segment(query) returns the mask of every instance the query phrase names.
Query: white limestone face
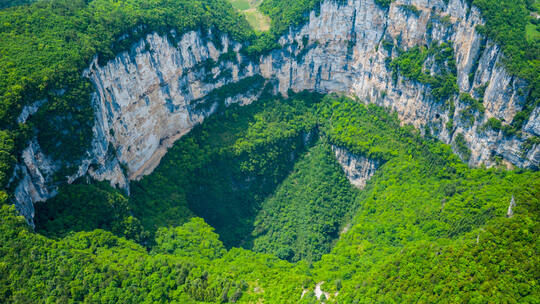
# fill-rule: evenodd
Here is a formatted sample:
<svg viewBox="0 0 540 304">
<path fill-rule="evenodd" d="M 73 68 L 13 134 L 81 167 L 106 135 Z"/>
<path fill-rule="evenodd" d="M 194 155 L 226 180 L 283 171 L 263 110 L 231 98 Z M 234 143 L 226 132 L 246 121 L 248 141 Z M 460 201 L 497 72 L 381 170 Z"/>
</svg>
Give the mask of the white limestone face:
<svg viewBox="0 0 540 304">
<path fill-rule="evenodd" d="M 213 103 L 201 110 L 197 106 L 214 90 L 253 75 L 262 75 L 269 84 L 274 84 L 274 91 L 286 95 L 288 90 L 299 91 L 337 92 L 357 96 L 364 102 L 375 103 L 395 111 L 403 124 L 411 124 L 422 130 L 427 126 L 433 134 L 444 142 L 454 145 L 457 134 L 463 134 L 471 153 L 469 166 L 494 165 L 493 155 L 501 156 L 509 165 L 521 167 L 537 167 L 540 162 L 540 145 L 536 144 L 526 151 L 521 147 L 527 138 L 540 135 L 540 110 L 536 107 L 522 131 L 522 137 L 505 138 L 501 132 L 480 132 L 479 128 L 492 116 L 508 123 L 522 109 L 528 94 L 527 82 L 505 72 L 501 48 L 477 34 L 475 27 L 483 23 L 478 9 L 469 7 L 465 0 L 426 0 L 394 1 L 388 10 L 383 9 L 370 0 L 326 1 L 322 2 L 319 13 L 312 12 L 307 24 L 291 30 L 279 40 L 282 48 L 252 61 L 238 52 L 241 46 L 224 36 L 220 39 L 223 47 L 216 46 L 201 32 L 189 32 L 179 37 L 177 44 L 153 32 L 103 66 L 93 61 L 84 74 L 96 85 L 93 100 L 96 115 L 92 147 L 74 175 L 67 177 L 68 183 L 87 174 L 98 180 L 108 180 L 113 185 L 129 190 L 129 181 L 151 173 L 172 144 L 215 111 L 217 104 Z M 450 114 L 447 106 L 431 97 L 429 86 L 400 77 L 395 82 L 386 63 L 398 55 L 398 49 L 406 50 L 418 45 L 428 45 L 435 41 L 451 42 L 454 49 L 460 91 L 473 94 L 477 88 L 486 86 L 483 102 L 486 111 L 470 126 L 459 120 L 459 112 L 466 107 L 454 95 L 455 111 Z M 33 202 L 54 196 L 56 186 L 50 182 L 53 173 L 59 169 L 57 165 L 29 160 L 41 158 L 35 140 L 27 158 L 18 167 L 20 182 L 15 194 L 17 206 L 31 222 Z M 222 103 L 229 105 L 233 103 L 250 104 L 259 94 L 251 91 L 227 97 Z M 236 61 L 223 61 L 219 57 L 230 50 L 236 51 Z M 20 119 L 24 120 L 37 111 L 39 105 L 24 110 Z M 402 8 L 401 4 L 414 4 L 421 13 L 417 15 Z M 382 46 L 384 40 L 396 45 L 390 52 Z M 446 123 L 454 116 L 454 127 L 447 130 Z M 218 61 L 207 69 L 208 60 Z"/>
<path fill-rule="evenodd" d="M 381 164 L 379 160 L 370 159 L 361 155 L 357 155 L 350 153 L 347 149 L 333 145 L 332 144 L 332 149 L 336 157 L 336 159 L 341 166 L 347 178 L 352 185 L 360 189 L 364 189 L 366 185 L 367 181 L 369 181 Z"/>
</svg>

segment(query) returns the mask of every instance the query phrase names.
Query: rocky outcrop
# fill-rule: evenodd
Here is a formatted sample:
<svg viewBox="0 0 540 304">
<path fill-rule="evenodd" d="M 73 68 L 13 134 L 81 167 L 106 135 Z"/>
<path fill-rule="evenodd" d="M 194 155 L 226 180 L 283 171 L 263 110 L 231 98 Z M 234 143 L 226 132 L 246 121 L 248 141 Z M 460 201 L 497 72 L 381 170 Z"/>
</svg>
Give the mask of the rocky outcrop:
<svg viewBox="0 0 540 304">
<path fill-rule="evenodd" d="M 264 84 L 250 76 L 255 75 L 255 69 L 251 63 L 243 61 L 238 54 L 241 45 L 230 41 L 226 36 L 212 37 L 212 33 L 190 32 L 173 41 L 154 33 L 135 44 L 129 51 L 119 54 L 116 58 L 101 67 L 95 59 L 83 74 L 95 84 L 96 90 L 92 98 L 95 111 L 95 121 L 91 149 L 74 174 L 66 177 L 69 183 L 87 174 L 98 181 L 108 180 L 113 186 L 122 188 L 129 193 L 129 180 L 137 179 L 153 170 L 171 145 L 217 109 L 219 101 L 206 99 L 216 90 L 230 84 L 234 84 L 246 79 L 248 88 Z M 33 216 L 33 202 L 46 200 L 56 193 L 57 186 L 53 181 L 53 174 L 60 166 L 34 161 L 42 158 L 38 143 L 33 141 L 17 170 L 21 181 L 15 192 L 15 204 L 31 223 Z M 234 103 L 246 105 L 258 98 L 261 87 L 251 90 L 245 90 L 237 94 L 227 95 L 233 88 L 221 95 L 224 107 Z M 33 105 L 22 114 L 25 120 L 40 107 Z M 38 172 L 53 172 L 41 176 Z M 176 37 L 172 31 L 170 37 Z"/>
<path fill-rule="evenodd" d="M 168 148 L 178 139 L 216 110 L 217 103 L 211 104 L 203 109 L 199 109 L 199 102 L 211 92 L 229 83 L 237 82 L 243 78 L 255 75 L 252 65 L 240 66 L 237 54 L 241 46 L 231 42 L 224 36 L 219 38 L 221 46 L 217 46 L 199 32 L 191 32 L 182 36 L 175 46 L 168 38 L 160 36 L 155 33 L 147 36 L 144 40 L 135 45 L 130 52 L 122 53 L 104 66 L 99 66 L 95 60 L 85 74 L 96 86 L 94 101 L 98 122 L 102 131 L 101 146 L 111 144 L 115 151 L 116 159 L 127 167 L 128 179 L 137 179 L 153 171 Z M 247 104 L 254 100 L 256 95 L 226 96 L 225 104 L 239 103 Z M 220 56 L 232 51 L 235 57 L 230 60 L 220 60 Z"/>
<path fill-rule="evenodd" d="M 434 134 L 446 143 L 454 144 L 457 135 L 462 134 L 471 153 L 468 163 L 472 166 L 495 164 L 493 156 L 498 155 L 519 167 L 537 167 L 540 161 L 540 146 L 536 145 L 525 154 L 522 148 L 523 138 L 506 138 L 499 132 L 481 132 L 481 127 L 489 118 L 494 117 L 510 123 L 515 114 L 523 108 L 528 94 L 527 83 L 507 73 L 502 63 L 503 55 L 499 47 L 481 36 L 474 28 L 483 23 L 478 9 L 469 7 L 466 1 L 458 0 L 443 1 L 435 0 L 394 1 L 389 9 L 382 9 L 372 0 L 350 0 L 345 1 L 326 1 L 322 3 L 319 13 L 312 12 L 308 23 L 284 36 L 279 43 L 284 47 L 261 59 L 261 72 L 266 78 L 276 77 L 279 81 L 278 90 L 283 93 L 307 89 L 325 92 L 340 92 L 357 96 L 362 100 L 390 108 L 397 113 L 402 122 L 423 129 L 427 125 Z M 388 60 L 396 57 L 399 49 L 406 50 L 419 45 L 428 45 L 435 41 L 452 42 L 457 68 L 457 80 L 460 91 L 475 96 L 478 88 L 486 87 L 482 102 L 486 110 L 484 115 L 479 115 L 472 126 L 459 121 L 459 114 L 466 106 L 454 95 L 455 109 L 451 114 L 445 105 L 431 97 L 429 86 L 400 77 L 395 82 L 388 66 Z M 523 139 L 537 134 L 538 113 L 537 109 L 524 129 Z M 404 4 L 415 6 L 419 13 L 413 13 L 405 8 Z M 384 47 L 383 42 L 393 44 L 392 51 Z M 454 117 L 454 126 L 447 129 L 447 123 Z"/>
<path fill-rule="evenodd" d="M 56 194 L 56 188 L 51 184 L 54 178 L 54 174 L 59 168 L 52 160 L 43 153 L 34 139 L 23 152 L 21 157 L 22 162 L 16 166 L 13 180 L 18 182 L 14 192 L 16 206 L 21 214 L 33 225 L 32 220 L 35 212 L 33 203 L 45 201 Z"/>
<path fill-rule="evenodd" d="M 332 145 L 332 150 L 334 151 L 336 158 L 338 162 L 342 167 L 346 176 L 352 185 L 360 189 L 365 188 L 367 181 L 374 175 L 376 171 L 381 165 L 380 161 L 371 159 L 360 155 L 353 154 L 344 148 Z"/>
<path fill-rule="evenodd" d="M 524 130 L 525 132 L 533 134 L 540 136 L 540 107 L 537 107 L 532 113 L 527 124 L 525 125 Z"/>
<path fill-rule="evenodd" d="M 527 83 L 505 72 L 501 49 L 477 33 L 476 26 L 483 23 L 479 11 L 464 0 L 395 0 L 388 9 L 381 8 L 372 0 L 353 0 L 341 1 L 325 0 L 317 12 L 312 12 L 306 25 L 292 29 L 280 39 L 281 48 L 254 60 L 240 54 L 241 45 L 215 33 L 189 32 L 178 37 L 174 31 L 164 37 L 153 32 L 103 66 L 96 59 L 83 74 L 96 85 L 93 101 L 96 114 L 92 147 L 75 174 L 67 178 L 69 182 L 87 174 L 98 180 L 106 180 L 129 191 L 129 179 L 137 179 L 153 170 L 172 143 L 216 111 L 217 107 L 234 103 L 248 104 L 256 99 L 260 88 L 256 85 L 239 93 L 234 86 L 244 81 L 257 83 L 250 78 L 260 75 L 274 86 L 274 91 L 286 95 L 289 90 L 300 91 L 338 92 L 358 96 L 361 100 L 386 107 L 396 112 L 404 124 L 411 124 L 423 130 L 427 129 L 443 141 L 456 146 L 456 138 L 460 138 L 470 150 L 469 162 L 471 166 L 495 164 L 497 156 L 518 167 L 538 167 L 540 160 L 540 144 L 523 149 L 523 143 L 528 137 L 540 135 L 540 113 L 538 108 L 534 110 L 519 137 L 505 137 L 502 133 L 481 128 L 489 118 L 495 117 L 508 124 L 523 107 L 528 93 Z M 453 46 L 457 69 L 457 81 L 460 91 L 478 97 L 478 89 L 483 89 L 484 114 L 476 113 L 475 123 L 465 123 L 458 118 L 465 106 L 456 95 L 452 97 L 455 107 L 451 113 L 446 103 L 433 99 L 430 86 L 401 77 L 394 78 L 387 63 L 400 52 L 418 45 L 428 45 L 436 41 L 450 42 Z M 38 173 L 58 170 L 43 163 L 36 166 L 37 170 L 29 169 L 34 162 L 25 160 L 18 167 L 21 182 L 30 181 L 16 191 L 16 204 L 20 210 L 30 210 L 30 202 L 54 194 L 54 183 L 47 180 L 48 174 L 42 174 L 46 182 L 42 183 Z M 35 149 L 30 149 L 30 158 L 40 158 Z M 35 112 L 35 108 L 29 108 L 23 119 Z M 411 11 L 404 4 L 416 6 L 416 12 Z M 22 211 L 30 220 L 32 212 Z M 38 197 L 23 193 L 43 193 Z"/>
</svg>

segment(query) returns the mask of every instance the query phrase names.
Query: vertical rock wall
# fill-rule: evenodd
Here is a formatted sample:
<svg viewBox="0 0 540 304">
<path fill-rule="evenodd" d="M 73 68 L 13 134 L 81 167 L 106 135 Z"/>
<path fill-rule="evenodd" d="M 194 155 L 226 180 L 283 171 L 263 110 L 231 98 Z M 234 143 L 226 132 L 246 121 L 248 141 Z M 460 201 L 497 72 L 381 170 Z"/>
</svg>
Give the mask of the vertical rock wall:
<svg viewBox="0 0 540 304">
<path fill-rule="evenodd" d="M 371 159 L 360 155 L 356 155 L 351 153 L 347 150 L 341 147 L 336 146 L 332 144 L 332 150 L 334 151 L 336 158 L 338 162 L 342 167 L 347 178 L 348 178 L 352 185 L 360 189 L 365 188 L 367 181 L 369 181 L 381 164 L 380 161 Z"/>
<path fill-rule="evenodd" d="M 103 66 L 94 61 L 84 73 L 96 86 L 93 100 L 96 116 L 92 147 L 75 174 L 67 178 L 68 183 L 87 174 L 98 180 L 108 180 L 114 185 L 129 190 L 129 181 L 150 173 L 158 164 L 169 146 L 215 111 L 218 104 L 214 101 L 201 107 L 207 97 L 220 88 L 260 75 L 274 85 L 275 92 L 311 90 L 321 92 L 336 92 L 358 96 L 361 100 L 387 107 L 396 112 L 404 124 L 411 124 L 423 130 L 427 128 L 442 141 L 454 145 L 459 133 L 471 151 L 469 165 L 494 164 L 497 155 L 510 164 L 521 167 L 538 167 L 540 160 L 540 146 L 536 144 L 524 151 L 523 144 L 528 137 L 540 135 L 540 108 L 535 109 L 522 131 L 522 137 L 505 138 L 501 132 L 479 129 L 491 116 L 508 123 L 524 105 L 528 91 L 526 82 L 507 73 L 502 63 L 503 55 L 499 47 L 478 34 L 474 28 L 483 23 L 478 9 L 469 7 L 465 0 L 397 0 L 387 9 L 383 9 L 372 0 L 355 0 L 341 1 L 325 0 L 317 12 L 312 12 L 306 24 L 289 32 L 280 39 L 281 48 L 254 61 L 240 54 L 241 45 L 221 36 L 210 33 L 188 32 L 178 38 L 173 31 L 167 37 L 152 33 Z M 473 125 L 466 124 L 459 120 L 459 113 L 464 107 L 457 95 L 452 97 L 456 106 L 452 114 L 442 101 L 433 100 L 430 86 L 400 77 L 395 81 L 387 63 L 401 51 L 438 41 L 452 43 L 455 54 L 459 91 L 474 95 L 477 88 L 486 87 L 483 102 L 485 114 L 477 116 Z M 16 205 L 31 223 L 33 215 L 33 202 L 47 199 L 56 193 L 52 177 L 60 168 L 40 152 L 39 145 L 33 141 L 17 167 Z M 224 105 L 233 103 L 248 104 L 257 98 L 258 89 L 225 97 Z M 26 120 L 39 106 L 39 102 L 25 110 L 22 119 Z M 419 13 L 406 9 L 405 5 L 415 5 Z M 455 117 L 453 127 L 446 128 L 451 117 Z M 394 45 L 391 50 L 384 47 L 383 42 Z"/>
</svg>

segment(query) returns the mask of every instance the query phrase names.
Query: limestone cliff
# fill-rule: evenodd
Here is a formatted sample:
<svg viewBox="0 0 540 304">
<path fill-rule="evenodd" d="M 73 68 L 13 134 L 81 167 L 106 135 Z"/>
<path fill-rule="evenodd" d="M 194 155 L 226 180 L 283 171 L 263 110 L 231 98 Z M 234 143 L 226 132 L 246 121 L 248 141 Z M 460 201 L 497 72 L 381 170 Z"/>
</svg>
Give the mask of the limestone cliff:
<svg viewBox="0 0 540 304">
<path fill-rule="evenodd" d="M 243 62 L 238 53 L 241 45 L 230 41 L 227 37 L 210 33 L 189 32 L 174 42 L 154 32 L 103 66 L 99 65 L 96 58 L 83 73 L 94 83 L 96 90 L 91 99 L 95 110 L 95 124 L 93 130 L 92 147 L 75 174 L 65 177 L 69 183 L 86 174 L 99 181 L 107 180 L 112 184 L 129 192 L 129 181 L 150 173 L 156 167 L 168 148 L 177 140 L 218 108 L 218 101 L 206 99 L 217 89 L 244 79 L 248 80 L 247 89 L 237 94 L 223 95 L 225 106 L 234 103 L 247 104 L 255 100 L 260 92 L 261 82 L 254 79 L 255 69 L 251 63 Z M 16 170 L 18 184 L 15 195 L 15 204 L 31 224 L 34 213 L 33 202 L 46 200 L 56 194 L 57 184 L 53 182 L 55 172 L 61 168 L 52 161 L 46 162 L 37 161 L 46 158 L 41 151 L 35 139 L 23 154 L 22 162 Z M 38 104 L 24 109 L 21 115 L 24 119 L 37 111 Z"/>
<path fill-rule="evenodd" d="M 288 91 L 312 90 L 322 92 L 337 92 L 357 96 L 364 101 L 378 104 L 396 111 L 403 123 L 429 130 L 444 142 L 455 145 L 458 136 L 470 150 L 469 165 L 494 164 L 497 155 L 510 164 L 521 167 L 538 167 L 540 160 L 540 145 L 523 149 L 525 138 L 540 135 L 540 110 L 536 108 L 522 131 L 522 137 L 506 137 L 500 132 L 480 129 L 491 116 L 509 123 L 526 102 L 528 91 L 526 82 L 507 73 L 502 63 L 503 55 L 499 47 L 478 34 L 475 28 L 483 23 L 479 11 L 464 0 L 398 0 L 384 10 L 372 0 L 357 0 L 339 1 L 325 0 L 317 12 L 312 12 L 306 25 L 292 29 L 280 39 L 281 48 L 254 60 L 240 54 L 242 45 L 216 33 L 189 32 L 179 37 L 173 31 L 167 37 L 152 33 L 103 66 L 94 60 L 83 74 L 95 84 L 93 102 L 96 114 L 92 148 L 76 174 L 67 178 L 68 182 L 87 174 L 98 180 L 106 180 L 127 190 L 131 179 L 137 179 L 153 170 L 172 143 L 215 111 L 219 104 L 214 95 L 219 89 L 246 79 L 249 84 L 255 75 L 262 75 L 268 84 L 274 84 L 274 91 L 285 95 Z M 460 91 L 475 95 L 478 88 L 486 88 L 483 95 L 484 115 L 477 115 L 473 124 L 466 124 L 455 118 L 451 127 L 448 122 L 465 108 L 457 95 L 453 97 L 455 107 L 452 112 L 441 102 L 432 98 L 430 86 L 398 76 L 395 80 L 387 62 L 397 56 L 399 50 L 406 50 L 419 45 L 428 45 L 436 41 L 450 42 L 453 46 L 457 69 L 457 80 Z M 54 194 L 55 186 L 49 179 L 58 168 L 34 160 L 47 158 L 38 154 L 39 148 L 34 141 L 18 168 L 20 182 L 16 192 L 16 205 L 31 222 L 33 211 L 32 202 L 45 199 Z M 225 105 L 236 102 L 245 105 L 256 99 L 261 86 L 255 84 L 240 92 L 230 89 L 230 96 L 218 95 Z M 407 9 L 403 4 L 414 5 L 416 12 Z M 393 45 L 391 50 L 382 46 L 385 42 Z M 24 119 L 35 111 L 31 107 Z"/>
<path fill-rule="evenodd" d="M 444 142 L 453 144 L 457 134 L 463 134 L 471 153 L 469 164 L 475 166 L 482 164 L 490 165 L 494 163 L 493 156 L 498 155 L 518 167 L 537 167 L 540 160 L 540 149 L 538 145 L 527 151 L 521 149 L 523 140 L 516 137 L 506 138 L 499 132 L 489 131 L 480 133 L 479 129 L 491 116 L 510 123 L 515 114 L 522 109 L 528 94 L 527 83 L 507 73 L 502 65 L 503 55 L 498 46 L 486 40 L 474 29 L 483 23 L 478 9 L 468 7 L 466 1 L 450 0 L 448 4 L 441 0 L 395 1 L 386 11 L 370 0 L 350 0 L 346 2 L 324 1 L 318 14 L 312 12 L 309 23 L 299 29 L 292 31 L 280 40 L 283 48 L 261 59 L 261 72 L 266 78 L 275 77 L 279 79 L 279 91 L 284 93 L 289 89 L 296 91 L 308 89 L 324 92 L 339 92 L 358 96 L 361 100 L 378 104 L 396 111 L 402 122 L 420 128 L 427 126 Z M 475 94 L 475 89 L 485 86 L 483 101 L 486 113 L 471 126 L 456 121 L 454 128 L 447 129 L 446 124 L 452 115 L 456 117 L 465 106 L 455 97 L 456 107 L 453 113 L 449 113 L 444 104 L 431 97 L 429 86 L 400 77 L 395 82 L 386 60 L 397 56 L 398 49 L 406 50 L 418 45 L 427 45 L 434 41 L 452 42 L 456 59 L 458 84 L 461 92 Z M 524 138 L 538 134 L 538 108 L 524 129 Z M 389 41 L 395 45 L 390 52 L 382 46 L 383 41 Z M 414 5 L 420 13 L 414 13 L 404 8 L 403 4 Z"/>
<path fill-rule="evenodd" d="M 341 147 L 336 146 L 332 144 L 332 150 L 334 151 L 336 158 L 338 162 L 342 167 L 346 176 L 352 185 L 360 189 L 365 188 L 367 182 L 375 173 L 378 167 L 380 167 L 381 163 L 380 161 L 370 159 L 361 155 L 356 155 L 351 153 L 347 150 Z"/>
</svg>

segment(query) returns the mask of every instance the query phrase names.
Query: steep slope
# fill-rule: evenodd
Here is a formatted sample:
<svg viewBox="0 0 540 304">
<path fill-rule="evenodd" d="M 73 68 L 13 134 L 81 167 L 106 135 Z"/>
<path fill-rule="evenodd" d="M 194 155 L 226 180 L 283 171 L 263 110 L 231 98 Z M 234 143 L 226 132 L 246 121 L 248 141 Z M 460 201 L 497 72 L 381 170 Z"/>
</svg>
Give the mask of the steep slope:
<svg viewBox="0 0 540 304">
<path fill-rule="evenodd" d="M 358 206 L 355 197 L 356 193 L 345 177 L 339 165 L 336 161 L 329 145 L 321 141 L 308 150 L 306 154 L 296 163 L 292 172 L 262 204 L 253 225 L 253 230 L 251 234 L 253 238 L 252 250 L 256 252 L 272 253 L 282 259 L 294 262 L 302 260 L 309 261 L 318 260 L 324 254 L 329 252 L 344 227 Z"/>
<path fill-rule="evenodd" d="M 14 6 L 20 5 L 24 5 L 29 4 L 34 2 L 36 0 L 1 0 L 0 3 L 0 9 L 2 9 Z"/>
<path fill-rule="evenodd" d="M 94 61 L 86 73 L 96 88 L 93 101 L 96 117 L 91 155 L 68 180 L 72 180 L 87 173 L 99 180 L 107 180 L 126 188 L 129 181 L 151 172 L 170 144 L 215 110 L 219 103 L 210 100 L 217 94 L 228 103 L 249 103 L 259 89 L 258 82 L 242 83 L 241 79 L 260 74 L 272 85 L 275 92 L 310 90 L 354 94 L 362 100 L 388 107 L 397 112 L 402 122 L 427 130 L 454 147 L 470 165 L 492 165 L 501 159 L 520 167 L 537 167 L 540 160 L 540 148 L 538 144 L 540 110 L 535 109 L 519 134 L 504 134 L 500 127 L 491 127 L 494 120 L 509 122 L 526 104 L 530 89 L 525 81 L 508 74 L 501 63 L 504 57 L 500 47 L 483 37 L 476 29 L 483 24 L 479 10 L 460 0 L 444 1 L 418 0 L 406 5 L 396 0 L 387 9 L 370 0 L 323 1 L 317 12 L 312 12 L 306 25 L 291 30 L 279 40 L 280 49 L 257 58 L 242 55 L 240 44 L 213 32 L 211 40 L 206 32 L 190 32 L 178 37 L 172 32 L 166 37 L 152 33 L 134 45 L 131 50 L 104 65 Z M 443 99 L 435 93 L 436 86 L 432 82 L 415 79 L 391 67 L 390 62 L 416 46 L 438 46 L 443 42 L 451 47 L 448 62 L 455 62 L 455 69 L 450 69 L 448 81 L 455 82 Z M 58 168 L 52 168 L 34 143 L 19 166 L 22 182 L 16 190 L 17 205 L 30 221 L 33 214 L 31 202 L 45 199 L 54 193 L 55 186 L 50 180 Z M 433 51 L 419 65 L 429 74 L 437 76 L 441 68 Z M 225 86 L 238 83 L 237 90 Z"/>
<path fill-rule="evenodd" d="M 29 302 L 36 297 L 51 302 L 69 301 L 121 301 L 133 303 L 258 303 L 317 303 L 317 295 L 326 303 L 418 302 L 473 301 L 481 303 L 512 301 L 535 302 L 538 298 L 535 276 L 538 271 L 537 239 L 540 173 L 528 170 L 470 169 L 448 147 L 432 138 L 427 139 L 411 126 L 400 127 L 398 117 L 373 104 L 363 105 L 351 99 L 328 96 L 316 102 L 307 102 L 316 109 L 319 132 L 330 143 L 347 149 L 352 154 L 385 161 L 352 203 L 358 206 L 350 225 L 341 235 L 332 251 L 317 262 L 288 263 L 273 256 L 235 248 L 226 250 L 210 227 L 200 219 L 191 219 L 181 226 L 159 228 L 152 251 L 101 230 L 90 232 L 73 232 L 56 241 L 34 233 L 12 207 L 4 205 L 0 210 L 0 270 L 0 302 Z M 234 126 L 236 121 L 247 121 L 234 129 L 227 126 L 223 132 L 204 132 L 205 123 L 177 142 L 154 173 L 141 179 L 166 182 L 180 189 L 184 184 L 178 179 L 168 178 L 163 174 L 176 167 L 175 160 L 188 167 L 200 161 L 208 151 L 219 151 L 221 137 L 228 145 L 234 142 L 247 149 L 256 142 L 263 143 L 277 135 L 295 133 L 288 126 L 305 126 L 307 112 L 304 102 L 277 100 L 297 111 L 276 110 L 276 103 L 256 103 L 239 109 L 235 107 L 208 119 L 207 124 L 219 127 L 218 119 L 224 119 Z M 286 118 L 286 124 L 274 120 L 252 123 L 234 115 L 258 108 L 265 112 L 284 115 L 258 115 L 263 119 Z M 155 189 L 156 203 L 171 191 L 170 187 Z M 254 156 L 274 154 L 271 146 L 263 145 Z M 89 222 L 104 211 L 90 206 Z M 312 190 L 319 185 L 319 179 L 304 179 Z M 329 147 L 324 157 L 337 166 Z M 305 216 L 291 209 L 288 218 Z M 184 167 L 179 166 L 173 175 L 181 176 Z M 249 134 L 249 141 L 235 140 L 237 132 L 240 139 Z M 195 143 L 211 143 L 201 150 Z M 271 161 L 261 168 L 275 169 Z M 513 213 L 508 215 L 510 201 Z M 202 185 L 213 183 L 203 179 Z M 184 152 L 194 146 L 190 154 Z M 346 179 L 341 175 L 340 184 Z"/>
</svg>

